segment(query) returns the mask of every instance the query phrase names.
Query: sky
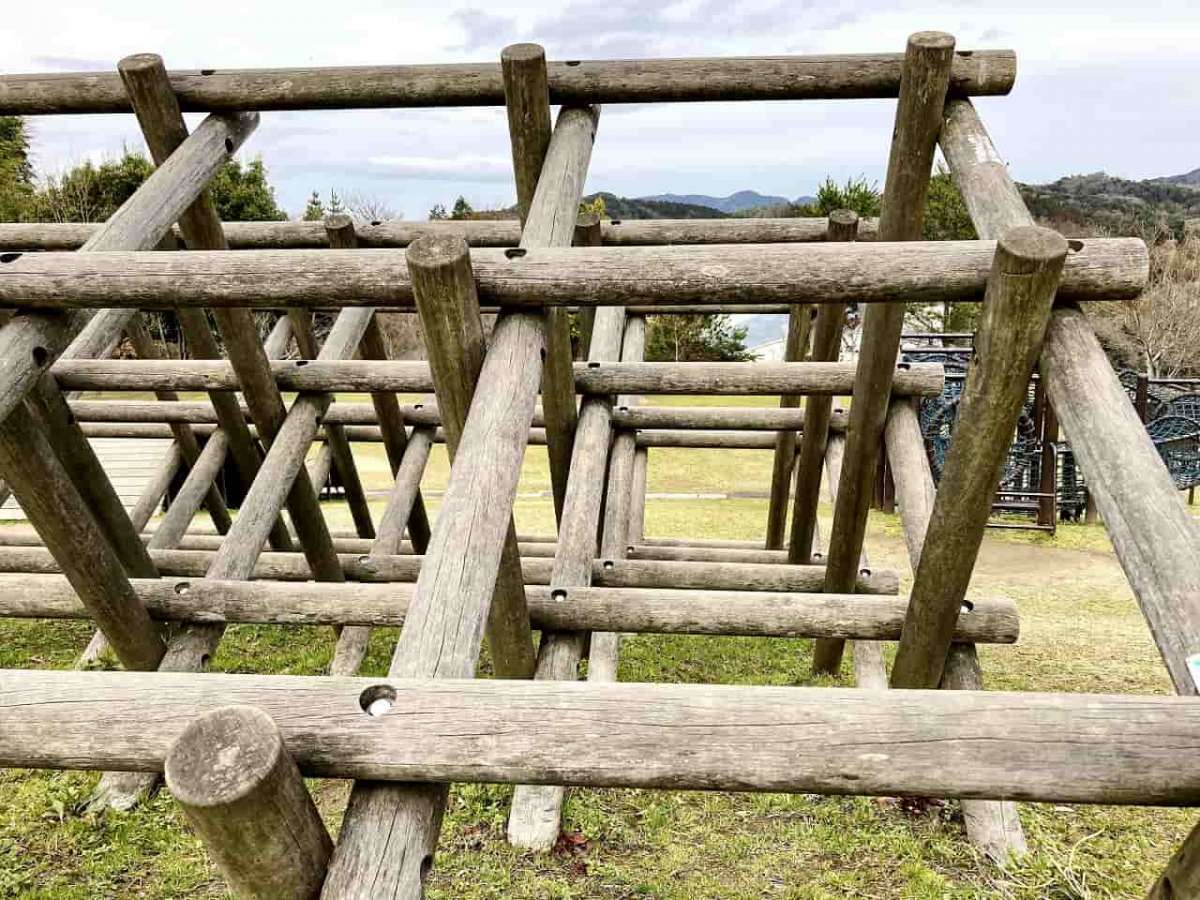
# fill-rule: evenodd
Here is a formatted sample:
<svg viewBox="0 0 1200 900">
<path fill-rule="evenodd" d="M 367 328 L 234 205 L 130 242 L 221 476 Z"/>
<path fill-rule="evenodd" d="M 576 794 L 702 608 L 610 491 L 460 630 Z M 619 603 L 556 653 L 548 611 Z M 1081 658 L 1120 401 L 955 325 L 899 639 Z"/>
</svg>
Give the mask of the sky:
<svg viewBox="0 0 1200 900">
<path fill-rule="evenodd" d="M 1200 4 L 1184 0 L 1057 0 L 993 0 L 989 2 L 758 0 L 573 0 L 479 5 L 448 0 L 439 4 L 361 0 L 344 7 L 305 0 L 212 1 L 204 5 L 127 0 L 83 4 L 57 0 L 44 4 L 10 4 L 0 19 L 0 64 L 7 73 L 113 70 L 120 57 L 136 52 L 159 52 L 170 68 L 238 68 L 491 61 L 509 43 L 531 40 L 545 45 L 549 59 L 900 52 L 910 32 L 934 29 L 955 34 L 958 49 L 1014 48 L 1019 59 L 1016 86 L 1008 97 L 978 98 L 977 107 L 1015 178 L 1032 183 L 1101 170 L 1132 179 L 1177 174 L 1200 167 Z M 587 187 L 633 197 L 666 192 L 724 195 L 746 188 L 791 197 L 812 193 L 825 175 L 882 182 L 895 101 L 855 100 L 607 106 L 602 112 Z M 463 195 L 478 208 L 508 205 L 515 199 L 504 114 L 501 108 L 264 113 L 258 130 L 241 151 L 242 158 L 262 157 L 281 205 L 296 217 L 313 189 L 383 204 L 393 216 L 424 219 L 431 207 Z M 31 117 L 34 161 L 39 172 L 52 173 L 85 159 L 100 160 L 143 145 L 132 115 Z"/>
</svg>

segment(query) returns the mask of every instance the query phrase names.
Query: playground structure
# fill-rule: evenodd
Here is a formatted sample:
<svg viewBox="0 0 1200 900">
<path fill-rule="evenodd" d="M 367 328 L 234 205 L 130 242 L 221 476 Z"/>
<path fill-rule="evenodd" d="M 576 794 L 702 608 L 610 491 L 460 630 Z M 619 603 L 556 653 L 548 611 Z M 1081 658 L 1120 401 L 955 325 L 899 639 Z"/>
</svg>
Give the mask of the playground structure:
<svg viewBox="0 0 1200 900">
<path fill-rule="evenodd" d="M 0 77 L 0 114 L 136 113 L 158 170 L 104 225 L 0 225 L 0 302 L 13 313 L 0 332 L 0 470 L 37 530 L 0 548 L 0 615 L 92 619 L 127 671 L 0 671 L 0 765 L 105 770 L 97 803 L 131 803 L 164 775 L 231 886 L 247 896 L 418 897 L 432 862 L 450 782 L 517 783 L 507 832 L 516 845 L 546 849 L 557 835 L 565 785 L 933 796 L 962 799 L 968 839 L 996 861 L 1027 850 L 1013 800 L 1191 806 L 1200 803 L 1200 663 L 1200 533 L 1076 302 L 1136 297 L 1148 276 L 1145 245 L 1127 238 L 1072 241 L 1035 227 L 968 97 L 1009 91 L 1016 64 L 1010 51 L 956 51 L 949 35 L 917 33 L 903 55 L 548 62 L 536 45 L 510 46 L 498 64 L 168 73 L 156 56 L 123 59 L 118 73 Z M 983 693 L 975 643 L 1016 640 L 1017 611 L 1009 601 L 963 599 L 1035 364 L 1180 697 Z M 869 230 L 849 214 L 822 220 L 576 221 L 601 103 L 897 97 L 881 219 Z M 505 104 L 522 222 L 220 224 L 203 186 L 258 125 L 257 110 Z M 642 527 L 648 450 L 669 446 L 766 447 L 776 454 L 770 518 L 763 545 L 645 538 Z M 849 639 L 858 690 L 617 683 L 621 631 L 807 636 L 815 639 L 814 668 L 836 673 Z M 904 305 L 983 299 L 983 314 L 936 495 L 913 398 L 942 392 L 942 366 L 898 360 Z M 790 313 L 789 361 L 775 365 L 642 363 L 645 314 L 700 309 Z M 330 677 L 203 674 L 228 622 L 339 625 Z M 163 476 L 127 514 L 93 456 L 87 435 L 171 434 Z M 887 454 L 915 579 L 909 598 L 898 597 L 898 575 L 868 564 L 862 545 L 879 453 Z M 939 144 L 983 241 L 919 242 L 924 194 Z M 517 535 L 510 514 L 524 449 L 547 444 L 558 527 L 555 536 Z M 372 521 L 347 448 L 357 440 L 383 441 L 396 481 L 381 519 Z M 416 308 L 430 361 L 388 361 L 373 311 Z M 337 843 L 329 837 L 299 775 L 357 779 Z M 636 394 L 780 394 L 780 410 L 637 406 Z M 1152 891 L 1161 898 L 1200 890 L 1200 830 L 1194 831 Z M 370 627 L 404 623 L 387 678 L 355 678 Z M 174 312 L 194 357 L 165 360 L 137 318 L 143 308 Z M 445 440 L 453 462 L 439 515 L 427 515 L 419 479 L 435 440 Z M 331 535 L 316 496 L 332 465 L 340 474 L 357 532 Z M 251 485 L 235 518 L 211 483 L 227 453 Z M 866 308 L 858 365 L 837 361 L 846 303 Z M 572 364 L 567 308 L 582 310 L 588 360 Z M 155 402 L 81 401 L 76 391 L 155 391 Z M 155 529 L 144 532 L 175 468 L 188 478 Z M 830 536 L 815 534 L 823 469 L 835 510 Z M 311 311 L 334 308 L 339 315 L 322 347 L 311 338 Z M 251 309 L 287 309 L 264 344 L 252 324 Z M 485 632 L 495 679 L 474 677 Z M 437 401 L 401 406 L 395 393 L 433 391 Z M 332 402 L 337 393 L 370 393 L 372 407 Z M 203 505 L 221 536 L 190 528 Z M 108 359 L 123 334 L 140 359 Z M 188 136 L 180 110 L 211 114 Z M 480 313 L 501 313 L 485 347 Z M 880 642 L 900 641 L 889 677 Z M 208 391 L 209 402 L 180 402 L 178 391 Z M 833 395 L 853 397 L 848 414 L 833 410 Z M 292 338 L 304 359 L 279 360 Z"/>
</svg>

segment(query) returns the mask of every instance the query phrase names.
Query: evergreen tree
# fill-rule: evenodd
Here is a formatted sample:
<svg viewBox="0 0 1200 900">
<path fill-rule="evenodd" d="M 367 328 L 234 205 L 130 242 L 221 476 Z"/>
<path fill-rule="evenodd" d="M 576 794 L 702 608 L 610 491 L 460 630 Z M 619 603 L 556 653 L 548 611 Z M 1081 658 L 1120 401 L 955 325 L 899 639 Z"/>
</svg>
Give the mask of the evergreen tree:
<svg viewBox="0 0 1200 900">
<path fill-rule="evenodd" d="M 303 221 L 323 221 L 325 214 L 325 209 L 318 192 L 314 190 L 308 200 L 304 211 L 301 217 Z"/>
<path fill-rule="evenodd" d="M 459 196 L 456 201 L 450 214 L 449 218 L 456 220 L 471 219 L 474 215 L 474 210 L 470 203 L 463 196 Z"/>
<path fill-rule="evenodd" d="M 33 197 L 33 173 L 29 158 L 29 142 L 24 120 L 18 117 L 0 117 L 0 221 L 17 221 L 24 217 L 28 211 Z"/>
<path fill-rule="evenodd" d="M 430 211 L 428 217 L 432 221 L 444 220 L 448 218 L 447 212 L 443 204 L 438 203 L 433 206 Z"/>
</svg>

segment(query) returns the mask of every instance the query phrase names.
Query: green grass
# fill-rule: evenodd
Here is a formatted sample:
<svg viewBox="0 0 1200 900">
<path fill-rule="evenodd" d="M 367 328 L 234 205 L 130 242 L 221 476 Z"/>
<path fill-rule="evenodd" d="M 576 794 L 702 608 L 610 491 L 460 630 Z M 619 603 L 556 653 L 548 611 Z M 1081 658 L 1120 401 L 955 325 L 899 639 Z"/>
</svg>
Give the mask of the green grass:
<svg viewBox="0 0 1200 900">
<path fill-rule="evenodd" d="M 887 799 L 616 790 L 571 790 L 564 825 L 578 840 L 544 856 L 513 850 L 502 840 L 510 787 L 456 786 L 428 893 L 431 898 L 558 898 L 613 897 L 691 898 L 1106 898 L 1143 896 L 1195 819 L 1195 811 L 1021 804 L 1021 814 L 1032 852 L 1026 860 L 1003 871 L 981 860 L 966 843 L 955 803 L 909 812 Z M 1169 694 L 1170 687 L 1160 660 L 1101 527 L 1066 525 L 1054 536 L 989 531 L 971 587 L 972 596 L 1011 596 L 1022 610 L 1022 638 L 1016 646 L 980 648 L 987 688 Z M 226 889 L 166 793 L 136 811 L 95 816 L 81 811 L 96 774 L 0 771 L 0 898 L 225 898 Z M 810 642 L 797 640 L 635 635 L 623 643 L 620 677 L 625 681 L 808 685 Z M 315 674 L 325 671 L 333 648 L 329 629 L 239 626 L 230 628 L 213 663 L 215 670 Z M 682 492 L 766 489 L 771 453 L 668 450 L 651 453 L 651 491 Z M 652 500 L 647 509 L 647 534 L 760 539 L 766 515 L 764 499 L 706 500 Z M 0 620 L 0 667 L 66 668 L 83 648 L 91 630 L 83 623 Z M 873 565 L 897 567 L 910 580 L 898 519 L 872 512 L 867 539 Z M 518 499 L 514 512 L 520 531 L 551 531 L 554 516 L 547 498 Z M 332 831 L 337 830 L 349 787 L 343 782 L 315 781 L 310 784 Z M 355 448 L 369 489 L 387 489 L 386 467 L 377 448 Z M 549 480 L 541 447 L 528 453 L 521 491 L 547 491 Z M 384 674 L 395 632 L 380 631 L 374 638 L 363 674 Z M 444 486 L 447 467 L 439 448 L 425 482 L 430 489 Z M 344 528 L 350 521 L 343 504 L 328 504 L 330 521 Z M 828 534 L 830 509 L 822 510 L 822 534 Z"/>
</svg>

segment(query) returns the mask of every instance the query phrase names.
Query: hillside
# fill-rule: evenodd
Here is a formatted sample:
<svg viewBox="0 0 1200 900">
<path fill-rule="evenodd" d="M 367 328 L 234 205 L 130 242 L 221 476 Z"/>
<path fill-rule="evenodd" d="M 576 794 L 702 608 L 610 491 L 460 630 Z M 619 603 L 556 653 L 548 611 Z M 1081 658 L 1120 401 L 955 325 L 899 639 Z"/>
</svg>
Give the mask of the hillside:
<svg viewBox="0 0 1200 900">
<path fill-rule="evenodd" d="M 638 198 L 639 201 L 679 204 L 706 207 L 726 213 L 734 213 L 758 207 L 787 205 L 792 202 L 786 197 L 771 195 L 764 195 L 752 190 L 742 190 L 724 197 L 719 197 L 701 194 L 675 194 L 667 193 Z"/>
<path fill-rule="evenodd" d="M 641 198 L 637 199 L 621 197 L 608 192 L 599 192 L 583 197 L 584 202 L 592 202 L 597 195 L 604 198 L 606 215 L 614 219 L 686 219 L 719 218 L 727 217 L 727 213 L 714 208 L 693 204 Z"/>
<path fill-rule="evenodd" d="M 1064 229 L 1084 229 L 1106 233 L 1150 235 L 1168 230 L 1178 236 L 1182 234 L 1184 220 L 1200 216 L 1200 169 L 1183 175 L 1137 181 L 1111 176 L 1103 172 L 1068 176 L 1044 185 L 1019 185 L 1022 195 L 1033 214 Z"/>
</svg>

